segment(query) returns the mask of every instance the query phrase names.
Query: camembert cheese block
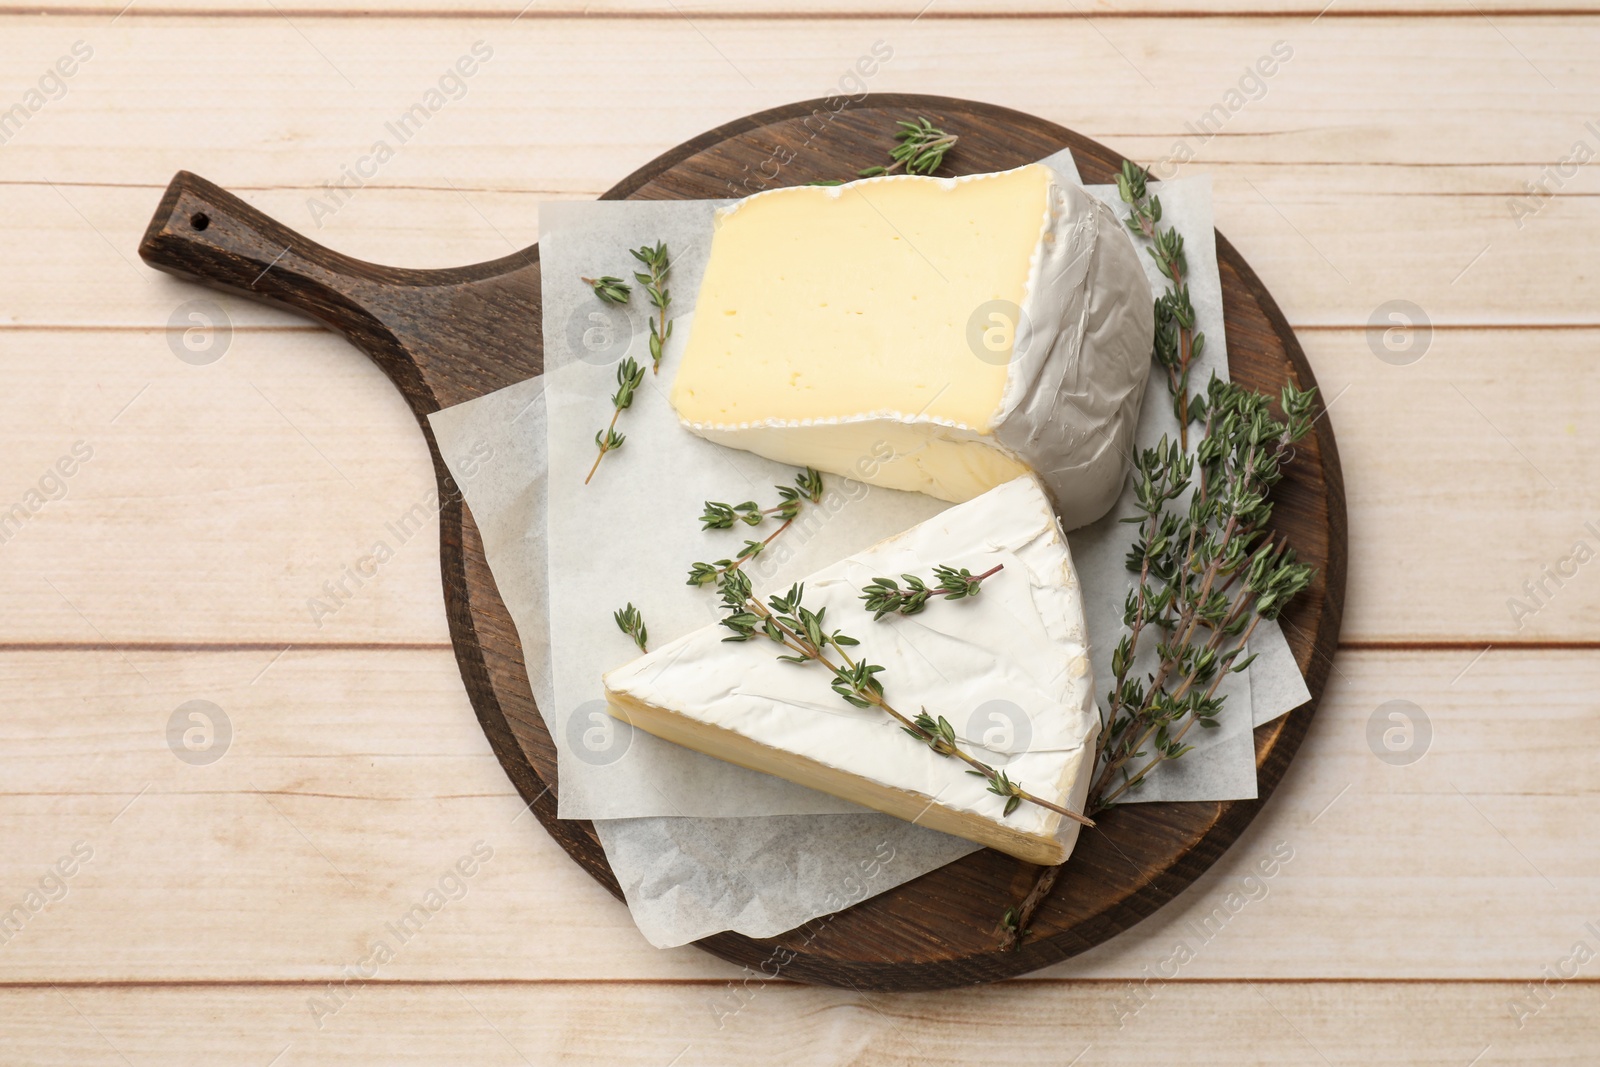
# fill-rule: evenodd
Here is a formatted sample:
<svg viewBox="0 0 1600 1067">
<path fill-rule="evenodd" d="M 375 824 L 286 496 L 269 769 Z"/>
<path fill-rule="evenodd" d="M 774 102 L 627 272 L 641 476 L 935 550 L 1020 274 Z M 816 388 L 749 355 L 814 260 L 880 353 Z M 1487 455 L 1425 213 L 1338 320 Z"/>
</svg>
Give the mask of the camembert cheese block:
<svg viewBox="0 0 1600 1067">
<path fill-rule="evenodd" d="M 760 193 L 720 211 L 690 333 L 670 399 L 683 425 L 704 438 L 789 463 L 954 501 L 966 501 L 1031 469 L 1045 482 L 1069 530 L 1107 512 L 1121 488 L 1151 361 L 1154 318 L 1149 284 L 1125 226 L 1108 207 L 1043 164 L 953 179 L 895 175 L 830 187 L 795 187 Z"/>
<path fill-rule="evenodd" d="M 826 608 L 825 625 L 861 640 L 860 656 L 885 668 L 879 676 L 888 703 L 913 719 L 921 709 L 952 724 L 963 748 L 1034 795 L 1073 811 L 1081 811 L 1089 784 L 1098 720 L 1079 588 L 1069 550 L 1046 495 L 1033 476 L 1022 476 L 807 578 L 803 602 L 813 610 Z M 1005 802 L 960 760 L 940 755 L 904 732 L 882 709 L 852 707 L 830 688 L 830 674 L 820 664 L 780 662 L 781 647 L 763 638 L 729 644 L 730 630 L 717 623 L 681 638 L 607 674 L 605 683 L 611 714 L 661 738 L 1042 864 L 1059 863 L 1071 852 L 1080 824 L 1027 801 L 1005 816 Z M 930 601 L 921 613 L 874 620 L 859 596 L 875 578 L 914 574 L 928 578 L 937 564 L 969 569 L 975 576 L 1001 565 L 972 599 Z"/>
</svg>

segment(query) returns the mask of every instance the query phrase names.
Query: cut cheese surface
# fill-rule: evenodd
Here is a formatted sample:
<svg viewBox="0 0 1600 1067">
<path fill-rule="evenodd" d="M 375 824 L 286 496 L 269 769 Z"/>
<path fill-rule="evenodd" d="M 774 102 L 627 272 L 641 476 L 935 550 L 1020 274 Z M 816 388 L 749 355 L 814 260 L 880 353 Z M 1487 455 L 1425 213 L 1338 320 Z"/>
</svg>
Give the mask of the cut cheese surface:
<svg viewBox="0 0 1600 1067">
<path fill-rule="evenodd" d="M 976 359 L 964 335 L 971 308 L 995 300 L 1020 306 L 1026 295 L 1031 255 L 1048 213 L 1049 169 L 1038 165 L 961 184 L 956 193 L 937 180 L 861 181 L 834 189 L 811 188 L 752 198 L 720 218 L 684 366 L 672 398 L 682 417 L 700 423 L 847 417 L 869 410 L 917 412 L 984 430 L 999 411 L 1011 338 L 999 338 L 994 360 Z"/>
<path fill-rule="evenodd" d="M 860 655 L 886 669 L 880 676 L 888 702 L 912 718 L 922 709 L 951 722 L 965 751 L 1000 769 L 1029 792 L 1074 811 L 1081 810 L 1087 790 L 1098 723 L 1079 590 L 1067 545 L 1045 494 L 1035 479 L 1025 475 L 811 576 L 803 585 L 806 606 L 826 610 L 826 623 L 861 641 Z M 1014 812 L 959 760 L 940 756 L 906 733 L 880 708 L 852 708 L 830 689 L 830 674 L 818 664 L 783 663 L 776 658 L 783 650 L 768 640 L 727 643 L 728 629 L 712 624 L 609 673 L 604 682 L 612 714 L 667 740 L 1039 863 L 1059 863 L 1071 852 L 1079 824 L 1038 805 L 1023 803 Z M 973 599 L 930 602 L 921 614 L 872 619 L 859 594 L 873 579 L 912 573 L 928 578 L 941 563 L 979 574 L 1001 565 Z"/>
<path fill-rule="evenodd" d="M 1149 289 L 1129 239 L 1109 209 L 1041 164 L 1000 173 L 945 179 L 897 175 L 829 187 L 798 187 L 759 194 L 720 212 L 672 402 L 683 424 L 703 437 L 779 460 L 955 501 L 970 499 L 1031 469 L 1043 479 L 1071 527 L 1097 519 L 1114 500 L 1148 371 L 1153 328 Z"/>
</svg>

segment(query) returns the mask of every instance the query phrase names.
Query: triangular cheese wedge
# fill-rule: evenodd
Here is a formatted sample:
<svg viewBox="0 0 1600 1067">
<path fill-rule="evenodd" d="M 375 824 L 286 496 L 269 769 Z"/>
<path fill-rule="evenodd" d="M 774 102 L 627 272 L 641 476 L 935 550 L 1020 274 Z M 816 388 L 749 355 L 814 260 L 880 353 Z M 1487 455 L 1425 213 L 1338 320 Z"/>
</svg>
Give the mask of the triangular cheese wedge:
<svg viewBox="0 0 1600 1067">
<path fill-rule="evenodd" d="M 1067 543 L 1043 490 L 1033 477 L 1024 475 L 813 575 L 804 582 L 804 603 L 813 610 L 826 608 L 826 625 L 861 640 L 860 656 L 886 669 L 879 676 L 889 703 L 912 718 L 921 710 L 951 722 L 964 750 L 1000 770 L 1026 791 L 1076 812 L 1085 802 L 1098 727 L 1083 610 Z M 609 673 L 604 680 L 612 714 L 666 740 L 1042 864 L 1060 863 L 1070 853 L 1080 825 L 1054 811 L 1026 802 L 1005 816 L 1005 802 L 961 761 L 936 754 L 877 708 L 853 708 L 830 688 L 830 675 L 821 665 L 780 662 L 778 645 L 764 639 L 729 644 L 730 631 L 719 624 L 700 629 Z M 1001 565 L 973 599 L 931 601 L 920 614 L 873 619 L 859 595 L 875 578 L 914 574 L 930 579 L 937 564 L 967 569 L 977 575 Z"/>
</svg>

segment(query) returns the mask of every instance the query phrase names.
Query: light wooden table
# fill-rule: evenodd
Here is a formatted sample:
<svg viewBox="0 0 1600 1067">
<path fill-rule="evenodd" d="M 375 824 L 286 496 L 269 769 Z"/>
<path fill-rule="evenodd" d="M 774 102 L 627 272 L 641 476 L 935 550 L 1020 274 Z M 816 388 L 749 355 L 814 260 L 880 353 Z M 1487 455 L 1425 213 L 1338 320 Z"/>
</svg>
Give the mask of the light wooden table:
<svg viewBox="0 0 1600 1067">
<path fill-rule="evenodd" d="M 45 0 L 0 12 L 0 111 L 0 362 L 5 398 L 0 539 L 0 910 L 23 905 L 21 929 L 0 931 L 0 1062 L 67 1064 L 677 1063 L 1592 1064 L 1600 1061 L 1600 714 L 1600 493 L 1599 166 L 1562 163 L 1600 152 L 1600 6 L 1574 0 L 1377 0 L 1353 14 L 1315 0 L 1213 11 L 1201 0 L 1068 0 L 1063 18 L 1033 0 L 920 1 L 795 0 L 781 13 L 736 0 L 616 0 L 585 16 L 558 0 L 399 0 L 385 17 L 332 0 Z M 758 982 L 695 950 L 656 951 L 521 810 L 470 711 L 447 638 L 432 529 L 396 546 L 385 525 L 427 499 L 434 481 L 421 437 L 397 394 L 359 353 L 302 321 L 170 280 L 139 263 L 134 248 L 175 169 L 194 169 L 345 253 L 402 265 L 441 266 L 487 259 L 534 241 L 540 200 L 592 196 L 660 152 L 710 126 L 771 105 L 830 93 L 876 41 L 893 50 L 869 87 L 988 99 L 1051 118 L 1147 162 L 1170 156 L 1181 138 L 1215 184 L 1218 225 L 1262 275 L 1300 334 L 1333 409 L 1351 505 L 1350 604 L 1329 695 L 1285 783 L 1242 841 L 1191 890 L 1125 936 L 1029 980 L 946 994 L 890 997 Z M 493 52 L 362 187 L 313 219 L 319 199 L 478 41 Z M 374 964 L 369 947 L 480 841 L 493 855 L 393 958 Z M 168 726 L 190 700 L 220 707 L 232 729 L 210 764 L 177 758 Z M 1406 766 L 1380 760 L 1367 738 L 1405 700 L 1431 724 Z M 307 605 L 383 538 L 397 554 L 319 622 Z M 1432 328 L 1385 336 L 1368 322 L 1395 299 L 1421 308 Z M 224 308 L 232 332 L 185 332 L 194 299 Z M 1245 69 L 1282 41 L 1293 56 L 1234 98 Z M 1247 882 L 1253 863 L 1278 847 L 1293 853 L 1274 879 Z"/>
</svg>

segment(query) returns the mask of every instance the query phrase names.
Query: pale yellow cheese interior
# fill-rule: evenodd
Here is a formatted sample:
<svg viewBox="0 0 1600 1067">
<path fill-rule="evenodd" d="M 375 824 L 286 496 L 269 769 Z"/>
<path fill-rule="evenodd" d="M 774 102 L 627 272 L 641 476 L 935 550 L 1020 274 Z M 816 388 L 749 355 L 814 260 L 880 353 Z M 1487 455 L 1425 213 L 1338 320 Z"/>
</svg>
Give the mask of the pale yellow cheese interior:
<svg viewBox="0 0 1600 1067">
<path fill-rule="evenodd" d="M 868 181 L 835 188 L 799 187 L 753 197 L 719 220 L 687 347 L 670 397 L 681 419 L 705 427 L 734 427 L 747 423 L 833 419 L 887 412 L 959 424 L 983 435 L 999 409 L 1010 355 L 1009 317 L 985 318 L 980 309 L 993 300 L 1023 306 L 1032 258 L 1044 228 L 1051 174 L 1045 167 L 1035 166 L 953 183 L 930 179 Z M 980 490 L 1019 474 L 1022 464 L 1004 456 L 966 459 Z M 973 350 L 970 325 L 980 315 L 982 356 Z"/>
</svg>

